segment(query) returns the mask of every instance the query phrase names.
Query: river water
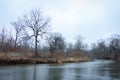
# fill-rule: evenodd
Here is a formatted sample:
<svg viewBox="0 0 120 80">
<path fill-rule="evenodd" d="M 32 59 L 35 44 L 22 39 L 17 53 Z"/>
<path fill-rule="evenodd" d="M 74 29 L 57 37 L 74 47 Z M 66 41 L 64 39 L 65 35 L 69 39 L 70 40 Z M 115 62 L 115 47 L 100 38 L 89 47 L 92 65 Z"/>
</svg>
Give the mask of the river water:
<svg viewBox="0 0 120 80">
<path fill-rule="evenodd" d="M 48 64 L 26 65 L 7 66 L 0 66 L 0 80 L 120 80 L 120 63 L 114 62 L 116 61 L 100 60 L 97 60 L 89 62 L 73 63 L 57 64 Z"/>
</svg>

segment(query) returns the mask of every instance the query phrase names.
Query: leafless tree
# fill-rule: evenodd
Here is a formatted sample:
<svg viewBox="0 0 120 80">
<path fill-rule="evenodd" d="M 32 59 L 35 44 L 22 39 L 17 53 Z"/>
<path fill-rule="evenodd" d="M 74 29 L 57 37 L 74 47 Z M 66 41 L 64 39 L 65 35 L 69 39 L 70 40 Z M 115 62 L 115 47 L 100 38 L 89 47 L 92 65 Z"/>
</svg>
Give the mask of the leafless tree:
<svg viewBox="0 0 120 80">
<path fill-rule="evenodd" d="M 91 54 L 93 58 L 106 59 L 108 58 L 109 52 L 108 47 L 110 46 L 106 46 L 109 44 L 106 44 L 106 41 L 102 39 L 100 39 L 96 44 L 94 43 L 91 48 Z"/>
<path fill-rule="evenodd" d="M 80 50 L 84 49 L 85 45 L 83 43 L 84 37 L 80 35 L 79 35 L 75 37 L 76 43 L 75 41 L 75 46 L 74 47 L 76 51 L 82 51 Z"/>
<path fill-rule="evenodd" d="M 5 32 L 5 28 L 3 28 L 0 35 L 0 40 L 1 38 L 0 43 L 0 47 L 2 48 L 3 47 L 6 35 Z"/>
<path fill-rule="evenodd" d="M 112 56 L 115 60 L 118 56 L 119 54 L 120 56 L 119 52 L 120 54 L 120 35 L 115 35 L 111 37 L 110 40 L 110 46 L 109 44 L 110 49 L 110 53 L 113 54 L 115 55 L 113 56 Z"/>
<path fill-rule="evenodd" d="M 73 43 L 68 43 L 66 48 L 66 52 L 71 53 L 74 51 Z"/>
<path fill-rule="evenodd" d="M 7 41 L 5 42 L 9 43 L 7 45 L 8 49 L 6 50 L 11 51 L 13 51 L 14 45 L 14 40 L 13 35 L 11 29 L 9 32 L 8 30 L 7 37 Z"/>
<path fill-rule="evenodd" d="M 52 33 L 49 37 L 48 39 L 47 37 L 47 41 L 50 48 L 50 52 L 53 53 L 55 52 L 53 51 L 64 51 L 66 46 L 65 43 L 65 41 L 63 37 L 60 33 Z"/>
<path fill-rule="evenodd" d="M 19 18 L 19 20 L 11 23 L 14 27 L 15 31 L 15 37 L 14 46 L 15 50 L 18 44 L 18 40 L 19 41 L 22 35 L 20 35 L 24 32 L 22 32 L 24 29 L 24 25 L 23 27 L 22 22 Z"/>
<path fill-rule="evenodd" d="M 21 47 L 24 52 L 29 51 L 29 49 L 31 44 L 30 40 L 31 38 L 27 33 L 25 34 L 24 32 L 24 35 L 21 40 L 20 43 Z"/>
<path fill-rule="evenodd" d="M 40 9 L 36 9 L 32 10 L 29 14 L 25 14 L 23 18 L 24 23 L 23 26 L 27 28 L 25 29 L 30 32 L 33 32 L 29 34 L 33 34 L 29 36 L 34 37 L 35 43 L 35 54 L 36 58 L 38 54 L 37 48 L 38 44 L 38 39 L 39 35 L 40 37 L 44 37 L 42 36 L 47 33 L 49 28 L 49 23 L 50 21 L 48 17 L 44 17 Z"/>
<path fill-rule="evenodd" d="M 14 42 L 12 34 L 10 33 L 12 32 L 10 32 L 4 28 L 3 28 L 0 35 L 0 47 L 1 51 L 8 52 L 12 50 L 13 46 L 12 47 L 13 44 L 13 40 Z"/>
<path fill-rule="evenodd" d="M 110 39 L 106 41 L 108 42 L 107 44 L 105 40 L 103 40 L 103 39 L 98 41 L 98 43 L 94 46 L 93 46 L 91 50 L 91 54 L 93 54 L 95 58 L 106 59 L 116 59 L 120 56 L 119 52 L 120 54 L 120 35 L 114 35 L 110 38 L 108 38 Z"/>
<path fill-rule="evenodd" d="M 98 51 L 99 55 L 98 56 L 102 58 L 105 58 L 106 52 L 106 47 L 105 40 L 101 40 L 103 39 L 99 40 L 98 45 Z"/>
</svg>

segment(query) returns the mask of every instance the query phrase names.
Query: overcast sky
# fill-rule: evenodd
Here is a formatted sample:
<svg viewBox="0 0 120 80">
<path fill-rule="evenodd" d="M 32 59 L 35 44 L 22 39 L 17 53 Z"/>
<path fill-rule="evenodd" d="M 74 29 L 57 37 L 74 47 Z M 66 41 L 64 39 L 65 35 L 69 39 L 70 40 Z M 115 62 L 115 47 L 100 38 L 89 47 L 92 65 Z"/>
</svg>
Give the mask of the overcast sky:
<svg viewBox="0 0 120 80">
<path fill-rule="evenodd" d="M 19 17 L 20 17 L 26 12 L 34 8 L 41 8 L 42 10 L 47 16 L 51 17 L 51 23 L 52 31 L 55 32 L 61 32 L 68 42 L 72 42 L 73 41 L 75 36 L 80 34 L 85 37 L 85 42 L 90 43 L 88 44 L 95 42 L 100 39 L 104 39 L 108 38 L 113 34 L 120 34 L 120 0 L 0 0 L 0 27 L 4 27 L 9 28 L 11 27 L 10 23 L 14 21 Z"/>
</svg>

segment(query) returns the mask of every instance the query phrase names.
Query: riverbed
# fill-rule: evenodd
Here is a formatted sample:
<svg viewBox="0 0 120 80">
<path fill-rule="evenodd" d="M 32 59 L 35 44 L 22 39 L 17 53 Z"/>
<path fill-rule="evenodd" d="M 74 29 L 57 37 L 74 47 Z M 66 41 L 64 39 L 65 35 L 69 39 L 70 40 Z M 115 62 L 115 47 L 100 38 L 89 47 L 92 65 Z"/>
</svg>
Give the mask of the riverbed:
<svg viewBox="0 0 120 80">
<path fill-rule="evenodd" d="M 88 62 L 72 63 L 56 64 L 44 64 L 28 65 L 18 65 L 4 66 L 0 66 L 0 80 L 120 80 L 120 63 L 110 60 L 95 60 L 93 61 Z"/>
</svg>

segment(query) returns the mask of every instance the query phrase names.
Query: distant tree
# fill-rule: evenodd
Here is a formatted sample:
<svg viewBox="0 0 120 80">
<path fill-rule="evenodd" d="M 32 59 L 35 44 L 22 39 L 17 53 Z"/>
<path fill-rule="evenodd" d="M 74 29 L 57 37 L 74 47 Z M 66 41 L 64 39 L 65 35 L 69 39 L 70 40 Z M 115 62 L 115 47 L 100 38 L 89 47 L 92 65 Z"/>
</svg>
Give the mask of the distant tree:
<svg viewBox="0 0 120 80">
<path fill-rule="evenodd" d="M 6 28 L 3 28 L 0 35 L 0 48 L 2 48 L 4 44 L 6 36 L 5 29 Z"/>
<path fill-rule="evenodd" d="M 115 35 L 111 37 L 110 40 L 110 46 L 109 44 L 110 49 L 110 53 L 115 55 L 113 57 L 115 60 L 117 56 L 118 56 L 120 52 L 120 35 Z"/>
<path fill-rule="evenodd" d="M 75 50 L 73 50 L 74 48 L 72 43 L 68 43 L 66 48 L 66 52 L 71 53 Z"/>
<path fill-rule="evenodd" d="M 92 58 L 97 58 L 97 51 L 98 53 L 97 49 L 97 45 L 94 43 L 92 43 L 91 47 L 90 54 Z"/>
<path fill-rule="evenodd" d="M 14 27 L 15 33 L 15 37 L 14 46 L 15 50 L 19 42 L 23 32 L 22 31 L 24 30 L 24 26 L 22 25 L 22 21 L 20 19 L 17 21 L 15 21 L 11 23 Z"/>
<path fill-rule="evenodd" d="M 102 39 L 100 40 L 95 44 L 92 45 L 91 53 L 93 58 L 95 58 L 104 59 L 108 57 L 108 46 L 106 44 L 105 40 Z"/>
<path fill-rule="evenodd" d="M 58 50 L 63 51 L 64 51 L 66 46 L 65 43 L 65 41 L 63 37 L 60 33 L 52 33 L 47 39 L 48 44 L 50 48 L 50 52 L 53 53 L 55 52 L 53 51 L 60 51 Z"/>
<path fill-rule="evenodd" d="M 9 30 L 8 35 L 9 33 L 8 38 L 7 40 L 12 47 L 13 47 L 14 41 L 13 35 L 11 30 L 10 32 Z"/>
<path fill-rule="evenodd" d="M 107 59 L 118 59 L 116 58 L 120 56 L 119 52 L 120 54 L 120 35 L 116 35 L 112 36 L 109 40 L 110 40 L 106 45 L 106 41 L 104 40 L 99 40 L 97 44 L 92 47 L 91 52 L 92 56 L 94 56 L 94 58 Z"/>
<path fill-rule="evenodd" d="M 7 45 L 8 48 L 6 49 L 9 51 L 13 51 L 14 43 L 14 38 L 12 32 L 13 31 L 8 31 L 7 36 L 7 41 L 6 39 Z"/>
<path fill-rule="evenodd" d="M 76 36 L 75 39 L 76 41 L 74 47 L 76 52 L 77 51 L 82 51 L 85 47 L 85 45 L 83 43 L 84 37 L 80 35 Z"/>
<path fill-rule="evenodd" d="M 27 31 L 32 32 L 30 33 L 32 38 L 33 37 L 34 37 L 35 43 L 35 55 L 37 58 L 38 53 L 37 49 L 38 43 L 38 39 L 39 35 L 41 37 L 43 37 L 44 34 L 48 33 L 49 28 L 49 24 L 50 20 L 48 17 L 44 17 L 40 9 L 36 9 L 32 10 L 29 14 L 25 14 L 23 18 L 24 24 L 23 24 Z"/>
<path fill-rule="evenodd" d="M 98 48 L 97 46 L 98 50 L 97 48 L 99 55 L 98 56 L 102 58 L 105 58 L 106 52 L 106 47 L 105 40 L 99 40 L 98 44 Z"/>
<path fill-rule="evenodd" d="M 21 40 L 21 45 L 24 50 L 30 49 L 29 48 L 31 43 L 30 42 L 31 37 L 26 33 L 26 35 L 25 33 Z"/>
<path fill-rule="evenodd" d="M 7 52 L 12 50 L 13 46 L 13 42 L 14 40 L 12 34 L 11 36 L 11 32 L 8 31 L 4 28 L 2 28 L 0 35 L 0 50 L 4 52 Z"/>
</svg>

